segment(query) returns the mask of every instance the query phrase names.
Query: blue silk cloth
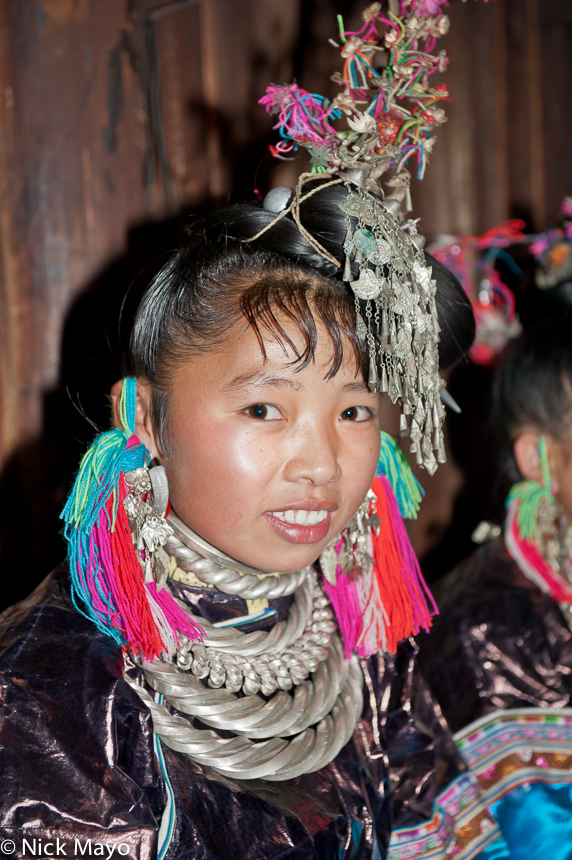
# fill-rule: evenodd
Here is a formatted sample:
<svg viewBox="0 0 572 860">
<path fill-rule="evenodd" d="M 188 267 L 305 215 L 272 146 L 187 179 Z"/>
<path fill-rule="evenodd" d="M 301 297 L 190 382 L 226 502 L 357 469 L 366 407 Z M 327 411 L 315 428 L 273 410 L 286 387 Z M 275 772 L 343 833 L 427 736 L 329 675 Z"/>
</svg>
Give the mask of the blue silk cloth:
<svg viewBox="0 0 572 860">
<path fill-rule="evenodd" d="M 521 786 L 491 806 L 491 810 L 498 822 L 506 847 L 505 854 L 482 854 L 484 859 L 508 857 L 514 860 L 572 860 L 572 781 L 549 785 L 539 782 Z"/>
</svg>

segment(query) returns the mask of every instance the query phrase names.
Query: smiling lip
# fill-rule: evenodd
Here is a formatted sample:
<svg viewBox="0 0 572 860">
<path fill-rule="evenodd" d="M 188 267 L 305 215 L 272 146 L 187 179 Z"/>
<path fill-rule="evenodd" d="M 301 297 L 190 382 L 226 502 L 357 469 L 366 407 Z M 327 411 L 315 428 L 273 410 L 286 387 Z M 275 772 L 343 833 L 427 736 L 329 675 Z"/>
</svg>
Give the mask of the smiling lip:
<svg viewBox="0 0 572 860">
<path fill-rule="evenodd" d="M 333 502 L 317 501 L 305 501 L 278 508 L 274 508 L 273 512 L 266 512 L 264 516 L 268 523 L 278 535 L 292 543 L 301 544 L 309 544 L 318 543 L 325 539 L 329 530 L 333 514 L 339 506 Z M 326 515 L 320 522 L 307 524 L 286 522 L 272 514 L 280 512 L 295 511 L 320 512 Z"/>
</svg>

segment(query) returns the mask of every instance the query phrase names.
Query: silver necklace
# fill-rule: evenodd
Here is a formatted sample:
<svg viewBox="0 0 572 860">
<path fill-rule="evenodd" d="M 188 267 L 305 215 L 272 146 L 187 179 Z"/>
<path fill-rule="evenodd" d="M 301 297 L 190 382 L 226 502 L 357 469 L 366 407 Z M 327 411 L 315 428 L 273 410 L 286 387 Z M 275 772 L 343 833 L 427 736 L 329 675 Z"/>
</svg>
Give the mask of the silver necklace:
<svg viewBox="0 0 572 860">
<path fill-rule="evenodd" d="M 206 584 L 213 585 L 221 592 L 247 599 L 267 598 L 272 599 L 293 594 L 307 577 L 310 567 L 294 573 L 268 573 L 249 566 L 230 557 L 211 545 L 188 526 L 172 510 L 166 519 L 174 532 L 164 544 L 164 548 L 169 555 L 174 556 L 182 569 L 194 573 L 196 577 Z"/>
<path fill-rule="evenodd" d="M 270 631 L 258 631 L 246 634 L 232 628 L 220 629 L 192 615 L 194 621 L 204 629 L 205 637 L 202 643 L 192 642 L 185 637 L 180 644 L 175 657 L 177 665 L 200 679 L 205 679 L 211 688 L 225 687 L 233 694 L 241 690 L 246 695 L 253 695 L 259 692 L 266 696 L 272 695 L 277 689 L 288 690 L 304 681 L 328 655 L 327 648 L 337 627 L 329 601 L 318 582 L 314 572 L 295 593 L 294 602 L 285 621 L 276 623 Z"/>
<path fill-rule="evenodd" d="M 312 677 L 296 687 L 293 695 L 281 689 L 267 700 L 258 695 L 239 698 L 226 690 L 208 690 L 194 675 L 181 672 L 174 665 L 159 661 L 141 666 L 146 682 L 180 712 L 197 716 L 204 724 L 235 733 L 232 737 L 222 737 L 211 729 L 197 729 L 185 717 L 174 714 L 151 694 L 134 674 L 135 664 L 126 658 L 125 679 L 148 707 L 152 715 L 154 730 L 167 746 L 187 755 L 198 764 L 211 767 L 226 776 L 241 779 L 263 778 L 272 781 L 285 780 L 318 770 L 331 762 L 350 739 L 363 707 L 363 675 L 355 654 L 348 662 L 344 657 L 341 641 L 335 635 L 330 646 L 328 660 L 321 663 Z"/>
<path fill-rule="evenodd" d="M 192 618 L 206 630 L 203 644 L 181 639 L 174 659 L 160 659 L 147 663 L 126 656 L 124 678 L 151 710 L 154 730 L 167 746 L 186 754 L 200 765 L 210 766 L 226 776 L 244 779 L 284 780 L 320 769 L 331 762 L 350 738 L 363 706 L 363 676 L 356 656 L 347 661 L 328 599 L 319 584 L 316 573 L 311 567 L 293 574 L 265 573 L 226 556 L 186 526 L 174 513 L 167 522 L 140 499 L 149 479 L 138 470 L 128 476 L 135 491 L 129 506 L 138 544 L 147 531 L 162 533 L 151 549 L 153 561 L 164 552 L 203 581 L 224 592 L 247 598 L 295 595 L 286 620 L 275 624 L 270 631 L 242 632 L 232 628 L 218 628 L 201 618 Z M 196 728 L 183 714 L 197 718 L 210 729 Z M 216 730 L 233 734 L 222 738 Z M 189 608 L 179 601 L 187 613 Z"/>
</svg>

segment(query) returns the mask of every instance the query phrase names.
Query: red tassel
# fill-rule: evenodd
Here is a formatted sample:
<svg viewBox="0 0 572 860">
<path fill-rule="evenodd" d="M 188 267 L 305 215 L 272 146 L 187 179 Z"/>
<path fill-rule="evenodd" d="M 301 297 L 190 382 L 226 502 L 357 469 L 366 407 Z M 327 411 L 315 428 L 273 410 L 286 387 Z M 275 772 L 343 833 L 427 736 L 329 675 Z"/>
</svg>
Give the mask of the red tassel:
<svg viewBox="0 0 572 860">
<path fill-rule="evenodd" d="M 377 513 L 381 523 L 378 534 L 372 533 L 374 563 L 374 576 L 377 580 L 381 602 L 386 612 L 388 621 L 385 631 L 388 651 L 394 652 L 401 640 L 419 632 L 421 627 L 428 629 L 431 625 L 431 616 L 436 613 L 437 608 L 423 578 L 414 552 L 404 527 L 392 489 L 387 478 L 374 478 L 372 488 L 377 498 Z"/>
<path fill-rule="evenodd" d="M 112 562 L 117 586 L 113 591 L 117 606 L 124 625 L 126 638 L 134 652 L 141 655 L 148 661 L 159 657 L 164 647 L 151 610 L 145 586 L 143 570 L 137 556 L 123 503 L 126 493 L 124 478 L 121 473 L 118 490 L 119 496 L 114 531 L 110 532 L 110 545 Z M 113 513 L 113 495 L 106 502 L 107 513 L 111 520 Z"/>
</svg>

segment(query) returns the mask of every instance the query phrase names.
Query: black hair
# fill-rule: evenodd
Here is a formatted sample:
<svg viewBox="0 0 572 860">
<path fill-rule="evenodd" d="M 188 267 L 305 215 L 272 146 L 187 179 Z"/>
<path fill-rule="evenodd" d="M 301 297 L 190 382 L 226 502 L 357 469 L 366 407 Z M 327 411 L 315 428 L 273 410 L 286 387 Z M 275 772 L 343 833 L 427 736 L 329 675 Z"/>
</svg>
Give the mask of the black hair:
<svg viewBox="0 0 572 860">
<path fill-rule="evenodd" d="M 559 306 L 560 313 L 557 317 L 545 320 L 516 340 L 509 346 L 506 356 L 496 376 L 493 387 L 493 420 L 500 447 L 501 465 L 504 476 L 511 484 L 523 479 L 518 469 L 512 445 L 520 432 L 529 427 L 545 432 L 557 438 L 563 438 L 572 431 L 572 312 L 569 306 Z"/>
<path fill-rule="evenodd" d="M 270 331 L 291 348 L 301 369 L 312 360 L 316 345 L 315 314 L 332 338 L 333 354 L 329 375 L 334 375 L 342 364 L 344 343 L 349 343 L 359 370 L 367 380 L 369 358 L 364 345 L 355 332 L 355 298 L 343 281 L 341 269 L 325 258 L 306 240 L 289 214 L 279 220 L 255 240 L 246 243 L 277 218 L 259 205 L 241 204 L 214 212 L 188 233 L 187 241 L 152 282 L 137 311 L 130 347 L 131 372 L 151 382 L 154 419 L 160 432 L 166 417 L 170 374 L 180 361 L 197 351 L 210 350 L 223 342 L 240 316 L 254 328 L 264 353 L 264 330 Z M 458 362 L 474 341 L 475 326 L 471 306 L 456 278 L 441 263 L 426 254 L 437 284 L 436 303 L 441 332 L 439 351 L 440 368 L 445 369 Z M 343 246 L 347 230 L 346 218 L 340 206 L 348 195 L 344 185 L 329 185 L 305 200 L 300 207 L 301 222 L 316 241 L 341 263 L 344 259 Z M 295 321 L 302 335 L 303 349 L 299 353 L 278 321 L 285 316 Z"/>
</svg>

